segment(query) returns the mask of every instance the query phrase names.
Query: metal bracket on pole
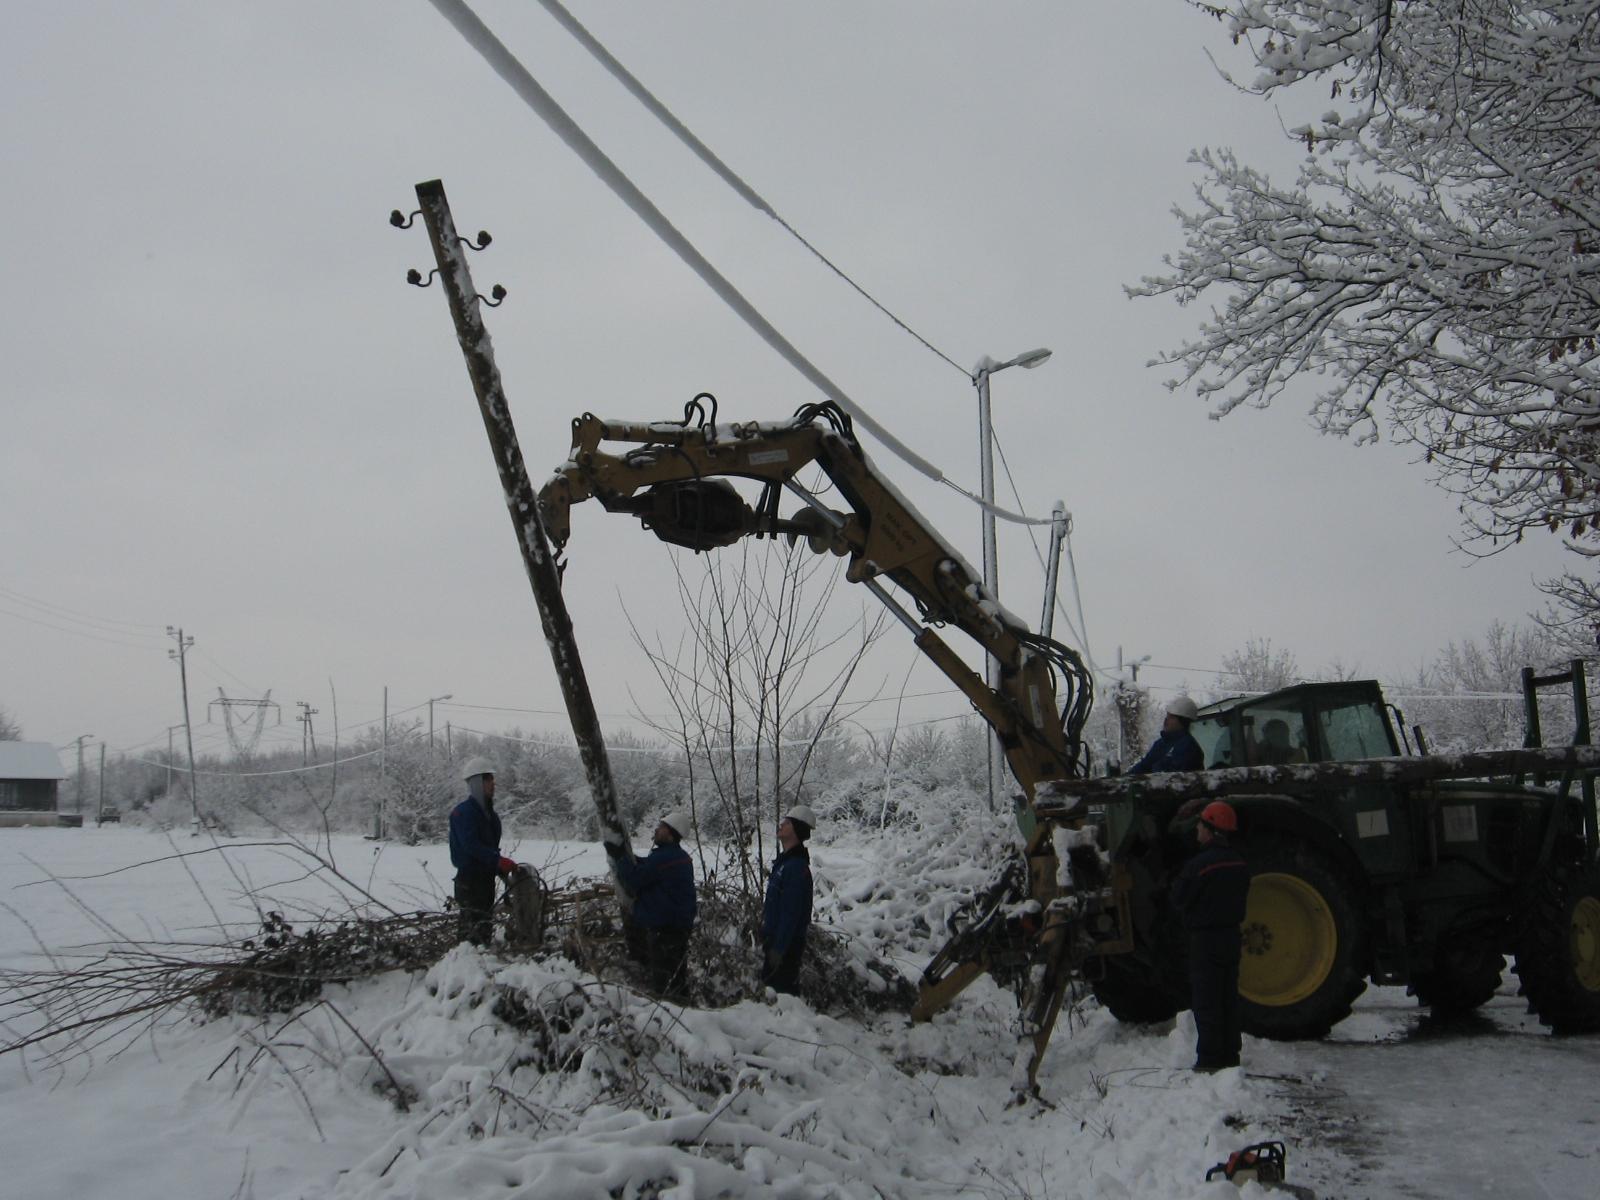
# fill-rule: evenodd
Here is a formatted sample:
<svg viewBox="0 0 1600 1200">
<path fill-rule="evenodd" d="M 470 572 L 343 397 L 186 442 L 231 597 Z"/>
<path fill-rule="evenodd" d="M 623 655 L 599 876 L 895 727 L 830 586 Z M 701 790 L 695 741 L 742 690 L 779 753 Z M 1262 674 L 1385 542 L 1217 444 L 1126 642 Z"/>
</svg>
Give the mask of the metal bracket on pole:
<svg viewBox="0 0 1600 1200">
<path fill-rule="evenodd" d="M 473 285 L 463 248 L 470 245 L 458 236 L 441 180 L 416 184 L 416 192 L 437 265 L 437 276 L 444 289 L 483 421 L 517 539 L 594 802 L 604 841 L 627 844 L 605 745 L 560 585 L 560 576 L 522 455 L 480 308 L 486 302 Z M 618 898 L 629 907 L 629 898 L 618 880 Z M 479 242 L 487 246 L 489 239 L 480 233 Z M 505 290 L 495 288 L 497 303 Z"/>
</svg>

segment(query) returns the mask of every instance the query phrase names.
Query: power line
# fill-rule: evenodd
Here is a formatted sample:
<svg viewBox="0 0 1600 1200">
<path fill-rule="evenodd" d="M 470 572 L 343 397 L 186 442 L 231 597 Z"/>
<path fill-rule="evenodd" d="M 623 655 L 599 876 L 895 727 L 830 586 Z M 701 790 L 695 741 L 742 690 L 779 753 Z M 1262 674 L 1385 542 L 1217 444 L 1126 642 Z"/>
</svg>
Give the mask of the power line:
<svg viewBox="0 0 1600 1200">
<path fill-rule="evenodd" d="M 121 619 L 95 616 L 42 600 L 11 588 L 0 586 L 0 595 L 25 606 L 38 609 L 58 618 L 117 627 L 136 632 L 146 630 L 152 631 L 141 635 L 160 639 L 160 625 L 146 622 L 133 622 Z"/>
<path fill-rule="evenodd" d="M 973 375 L 911 327 L 872 295 L 807 239 L 764 198 L 718 156 L 629 71 L 579 22 L 556 0 L 540 0 L 543 7 L 636 98 L 737 194 L 756 209 L 776 222 L 807 250 L 903 331 L 970 380 Z"/>
<path fill-rule="evenodd" d="M 793 344 L 687 238 L 555 100 L 463 0 L 431 0 L 434 6 L 567 147 L 691 269 L 748 327 L 814 387 L 901 460 L 934 482 L 944 484 L 1002 519 L 1019 523 L 1049 524 L 996 507 L 950 479 L 930 461 L 915 452 L 862 407 Z"/>
<path fill-rule="evenodd" d="M 82 630 L 59 625 L 34 617 L 0 608 L 0 614 L 16 619 L 62 632 L 71 635 L 110 644 L 143 650 L 154 650 L 160 648 L 155 645 L 145 645 Z"/>
</svg>

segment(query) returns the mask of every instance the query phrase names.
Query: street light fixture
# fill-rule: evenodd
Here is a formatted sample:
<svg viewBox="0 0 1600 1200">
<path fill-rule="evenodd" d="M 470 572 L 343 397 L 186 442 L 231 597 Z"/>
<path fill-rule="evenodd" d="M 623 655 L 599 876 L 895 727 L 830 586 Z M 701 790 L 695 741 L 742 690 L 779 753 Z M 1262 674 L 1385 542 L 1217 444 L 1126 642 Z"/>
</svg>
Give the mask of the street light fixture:
<svg viewBox="0 0 1600 1200">
<path fill-rule="evenodd" d="M 452 694 L 445 694 L 441 696 L 429 698 L 428 702 L 429 712 L 429 744 L 431 749 L 434 744 L 434 714 L 433 707 L 436 702 L 446 701 L 452 699 Z"/>
<path fill-rule="evenodd" d="M 984 503 L 983 522 L 983 584 L 991 598 L 998 603 L 998 588 L 994 502 L 994 461 L 989 379 L 993 374 L 1013 366 L 1034 369 L 1051 358 L 1052 351 L 1045 347 L 1024 352 L 1000 363 L 985 355 L 976 365 L 972 377 L 978 391 L 981 456 L 981 490 Z M 992 734 L 988 743 L 988 788 L 990 809 L 995 812 L 1003 784 L 1002 776 L 1004 757 L 997 735 Z M 992 690 L 998 686 L 998 665 L 992 655 L 985 654 L 985 681 Z"/>
</svg>

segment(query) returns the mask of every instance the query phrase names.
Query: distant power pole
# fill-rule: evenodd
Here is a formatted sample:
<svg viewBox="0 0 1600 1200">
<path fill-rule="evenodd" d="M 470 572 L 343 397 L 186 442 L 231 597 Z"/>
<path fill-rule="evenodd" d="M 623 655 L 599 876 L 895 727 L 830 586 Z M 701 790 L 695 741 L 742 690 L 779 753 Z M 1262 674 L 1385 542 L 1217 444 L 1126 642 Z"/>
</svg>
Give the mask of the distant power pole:
<svg viewBox="0 0 1600 1200">
<path fill-rule="evenodd" d="M 373 836 L 375 840 L 381 840 L 384 834 L 385 802 L 388 788 L 387 765 L 387 756 L 389 728 L 388 688 L 386 684 L 383 689 L 383 718 L 380 760 L 380 778 Z"/>
<path fill-rule="evenodd" d="M 83 811 L 84 777 L 84 761 L 83 754 L 85 741 L 95 736 L 94 734 L 84 734 L 75 739 L 77 749 L 76 810 L 80 815 Z"/>
<path fill-rule="evenodd" d="M 174 760 L 173 735 L 176 730 L 185 727 L 180 723 L 168 727 L 168 756 L 166 766 L 167 776 L 166 791 L 169 796 L 172 789 L 173 764 Z"/>
<path fill-rule="evenodd" d="M 175 640 L 177 649 L 168 651 L 169 657 L 179 663 L 189 767 L 189 788 L 191 800 L 193 831 L 198 832 L 200 821 L 198 809 L 197 790 L 191 721 L 187 689 L 186 652 L 194 643 L 192 636 L 186 638 L 181 627 L 167 626 L 167 634 Z"/>
<path fill-rule="evenodd" d="M 105 792 L 105 764 L 106 744 L 102 741 L 99 747 L 99 780 L 97 818 L 97 825 L 103 824 L 103 819 Z"/>
<path fill-rule="evenodd" d="M 307 765 L 307 742 L 309 738 L 310 751 L 314 756 L 315 750 L 314 731 L 312 717 L 321 710 L 304 701 L 296 701 L 296 705 L 303 711 L 296 719 L 302 723 L 302 766 Z"/>
</svg>

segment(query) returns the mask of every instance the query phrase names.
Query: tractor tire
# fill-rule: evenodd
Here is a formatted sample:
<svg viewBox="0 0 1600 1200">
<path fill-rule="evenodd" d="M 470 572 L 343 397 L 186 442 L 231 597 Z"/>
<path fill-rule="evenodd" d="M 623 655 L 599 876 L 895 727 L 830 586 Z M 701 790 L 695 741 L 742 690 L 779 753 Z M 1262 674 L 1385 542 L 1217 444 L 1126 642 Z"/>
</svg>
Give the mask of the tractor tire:
<svg viewBox="0 0 1600 1200">
<path fill-rule="evenodd" d="M 1473 1010 L 1488 1002 L 1498 990 L 1505 966 L 1505 959 L 1486 936 L 1470 939 L 1465 938 L 1451 939 L 1440 944 L 1432 968 L 1415 976 L 1408 987 L 1421 1005 L 1430 1007 L 1436 1015 L 1462 1014 Z"/>
<path fill-rule="evenodd" d="M 1349 1014 L 1354 1000 L 1365 990 L 1368 940 L 1356 878 L 1327 853 L 1300 841 L 1264 837 L 1245 850 L 1252 876 L 1242 937 L 1240 981 L 1242 1027 L 1247 1034 L 1277 1040 L 1303 1040 L 1320 1038 Z"/>
<path fill-rule="evenodd" d="M 1600 867 L 1571 864 L 1552 865 L 1535 887 L 1520 924 L 1516 948 L 1516 971 L 1529 1004 L 1541 1023 L 1558 1033 L 1587 1033 L 1600 1031 Z"/>
<path fill-rule="evenodd" d="M 1187 1001 L 1174 997 L 1157 969 L 1134 959 L 1130 954 L 1104 957 L 1104 975 L 1100 978 L 1090 980 L 1090 988 L 1095 997 L 1120 1023 L 1151 1024 L 1170 1020 L 1187 1005 Z"/>
</svg>

